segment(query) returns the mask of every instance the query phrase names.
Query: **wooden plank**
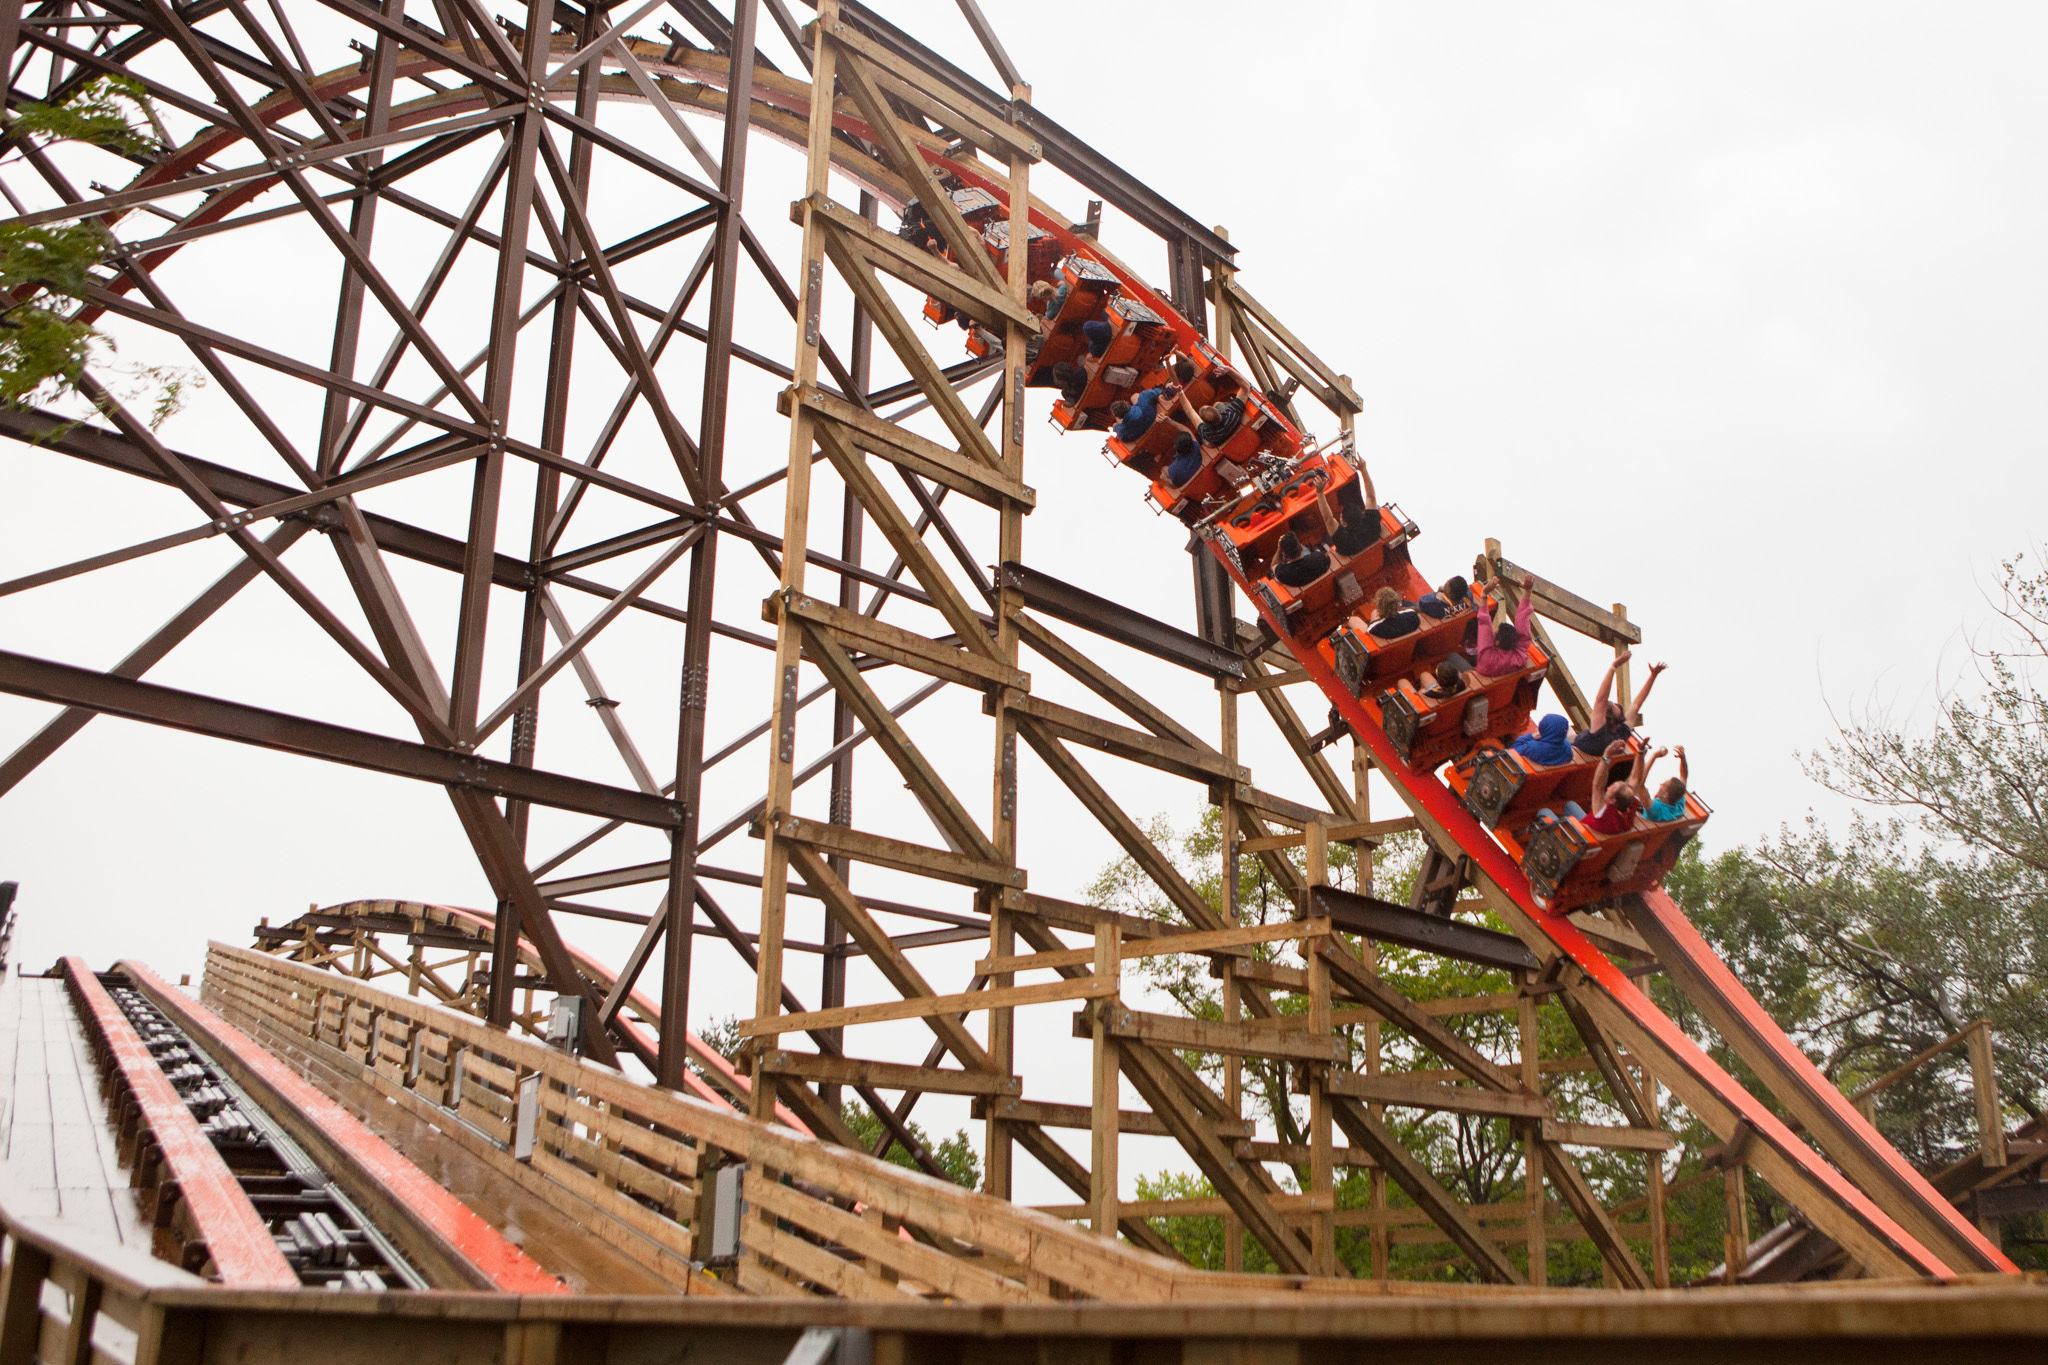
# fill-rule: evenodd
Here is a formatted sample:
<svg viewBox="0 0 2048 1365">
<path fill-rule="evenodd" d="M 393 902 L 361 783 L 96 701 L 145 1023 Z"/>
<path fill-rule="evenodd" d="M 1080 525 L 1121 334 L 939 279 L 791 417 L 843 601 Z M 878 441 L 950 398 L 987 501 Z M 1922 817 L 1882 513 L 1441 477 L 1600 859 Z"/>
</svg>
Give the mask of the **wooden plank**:
<svg viewBox="0 0 2048 1365">
<path fill-rule="evenodd" d="M 1120 711 L 1158 736 L 1221 758 L 1221 754 L 1163 710 L 1100 666 L 1093 658 L 1055 633 L 1042 621 L 1026 612 L 1016 611 L 1011 617 L 1023 642 Z"/>
<path fill-rule="evenodd" d="M 1640 644 L 1643 636 L 1638 625 L 1504 558 L 1496 558 L 1494 562 L 1499 573 L 1516 583 L 1526 574 L 1532 578 L 1537 613 L 1610 646 Z"/>
<path fill-rule="evenodd" d="M 912 245 L 821 193 L 809 201 L 814 216 L 877 267 L 923 293 L 936 296 L 999 333 L 1011 321 L 1033 334 L 1041 330 L 1041 320 L 1005 288 L 992 288 L 952 263 Z M 803 206 L 802 200 L 792 205 L 791 218 L 800 223 Z M 979 233 L 974 244 L 980 246 Z"/>
<path fill-rule="evenodd" d="M 827 422 L 814 426 L 817 441 L 853 494 L 874 521 L 966 649 L 995 661 L 1002 661 L 976 609 L 967 602 L 951 578 L 946 575 L 916 529 L 874 475 L 863 455 L 846 441 L 842 429 Z"/>
<path fill-rule="evenodd" d="M 1023 888 L 1026 876 L 1022 870 L 968 856 L 787 814 L 775 822 L 778 837 L 857 861 L 974 887 L 993 886 Z"/>
<path fill-rule="evenodd" d="M 873 65 L 872 76 L 893 78 L 889 88 L 919 106 L 936 121 L 967 136 L 976 146 L 1006 154 L 1014 153 L 1034 162 L 1043 158 L 1043 148 L 1027 135 L 999 121 L 983 117 L 968 98 L 934 82 L 929 74 L 897 57 L 895 53 L 836 18 L 827 26 L 828 35 L 837 45 Z"/>
<path fill-rule="evenodd" d="M 957 647 L 804 594 L 791 591 L 768 598 L 775 611 L 817 623 L 867 653 L 961 685 L 979 688 L 1002 686 L 1028 691 L 1031 676 L 995 658 Z"/>
<path fill-rule="evenodd" d="M 962 453 L 998 469 L 1003 467 L 994 445 L 966 407 L 964 400 L 875 274 L 865 255 L 853 250 L 844 239 L 826 235 L 823 246 L 862 308 L 868 311 L 872 322 L 958 443 Z"/>
<path fill-rule="evenodd" d="M 1030 1123 L 1046 1127 L 1088 1130 L 1092 1123 L 1092 1106 L 1019 1099 L 1004 1099 L 976 1105 L 976 1116 L 992 1117 L 1004 1121 Z M 1148 1136 L 1172 1136 L 1172 1132 L 1158 1116 L 1147 1111 L 1119 1109 L 1118 1114 L 1120 1132 Z M 1249 1139 L 1255 1131 L 1254 1124 L 1232 1121 L 1204 1121 L 1220 1137 L 1236 1140 Z"/>
<path fill-rule="evenodd" d="M 1197 953 L 1271 942 L 1320 937 L 1331 932 L 1327 919 L 1246 926 L 1234 929 L 1178 933 L 1120 946 L 1119 960 L 1127 961 L 1175 953 Z M 975 966 L 978 974 L 991 975 L 1006 972 L 1085 965 L 1094 961 L 1094 949 L 1086 948 L 981 959 Z"/>
<path fill-rule="evenodd" d="M 1411 817 L 1329 825 L 1326 836 L 1329 841 L 1337 843 L 1379 841 L 1390 835 L 1416 831 L 1419 827 L 1415 819 Z M 1241 854 L 1283 850 L 1304 847 L 1306 840 L 1305 834 L 1295 833 L 1252 839 L 1240 839 L 1238 849 Z"/>
<path fill-rule="evenodd" d="M 1011 478 L 1007 472 L 967 458 L 957 451 L 880 418 L 840 398 L 812 387 L 790 392 L 796 404 L 820 418 L 838 423 L 852 446 L 897 464 L 999 511 L 1011 502 L 1028 509 L 1036 506 L 1035 490 Z"/>
<path fill-rule="evenodd" d="M 1098 981 L 1091 976 L 1020 987 L 994 988 L 958 994 L 892 1001 L 743 1020 L 738 1023 L 737 1032 L 743 1037 L 785 1032 L 817 1030 L 866 1023 L 959 1014 L 995 1008 L 1110 996 L 1116 994 L 1116 981 Z"/>
<path fill-rule="evenodd" d="M 992 1096 L 1020 1096 L 1020 1077 L 931 1066 L 916 1066 L 846 1057 L 777 1050 L 764 1055 L 760 1064 L 765 1072 L 846 1085 L 862 1085 L 881 1089 Z"/>
<path fill-rule="evenodd" d="M 1472 1259 L 1483 1280 L 1499 1284 L 1521 1284 L 1524 1280 L 1496 1243 L 1461 1204 L 1449 1194 L 1364 1103 L 1343 1095 L 1332 1095 L 1333 1118 L 1354 1144 L 1367 1150 L 1396 1185 L 1442 1229 L 1451 1242 Z"/>
<path fill-rule="evenodd" d="M 1190 931 L 1170 922 L 1120 913 L 1081 903 L 1067 901 L 1033 892 L 1013 893 L 1005 892 L 1003 903 L 1004 910 L 1030 915 L 1050 926 L 1092 934 L 1096 925 L 1114 920 L 1126 940 L 1165 937 Z"/>
<path fill-rule="evenodd" d="M 1308 348 L 1264 306 L 1243 289 L 1233 274 L 1222 285 L 1234 304 L 1255 318 L 1279 342 L 1313 372 L 1339 401 L 1329 404 L 1335 409 L 1352 414 L 1363 412 L 1362 399 L 1345 377 L 1331 370 L 1313 351 Z"/>
<path fill-rule="evenodd" d="M 897 768 L 909 789 L 949 844 L 967 855 L 993 866 L 1005 862 L 999 850 L 961 803 L 883 701 L 867 685 L 858 668 L 827 630 L 803 621 L 808 653 L 842 700 L 846 702 L 875 743 Z"/>
<path fill-rule="evenodd" d="M 1349 1051 L 1343 1040 L 1333 1036 L 1279 1034 L 1245 1025 L 1186 1018 L 1117 1008 L 1110 1012 L 1110 1030 L 1115 1036 L 1166 1047 L 1216 1054 L 1336 1062 L 1343 1062 Z"/>
<path fill-rule="evenodd" d="M 1035 1297 L 1026 1286 L 980 1266 L 882 1228 L 855 1215 L 771 1181 L 750 1181 L 746 1193 L 749 1203 L 770 1214 L 782 1217 L 866 1258 L 870 1264 L 883 1265 L 921 1281 L 951 1298 L 974 1303 L 1025 1302 Z"/>
<path fill-rule="evenodd" d="M 1330 1092 L 1377 1104 L 1500 1117 L 1539 1119 L 1548 1116 L 1548 1103 L 1540 1096 L 1415 1080 L 1399 1073 L 1362 1074 L 1332 1071 L 1325 1079 Z"/>
<path fill-rule="evenodd" d="M 1031 716 L 1054 736 L 1191 780 L 1237 782 L 1247 779 L 1248 770 L 1207 749 L 1187 746 L 1036 697 L 1027 696 L 1009 704 L 1012 711 Z"/>
<path fill-rule="evenodd" d="M 1247 782 L 1239 782 L 1235 789 L 1234 798 L 1240 806 L 1299 828 L 1312 824 L 1320 824 L 1326 827 L 1347 826 L 1370 822 L 1341 821 L 1337 815 L 1301 804 L 1260 789 Z M 1302 846 L 1303 836 L 1297 836 L 1294 847 Z M 1265 843 L 1264 839 L 1248 842 Z"/>
<path fill-rule="evenodd" d="M 1660 1129 L 1583 1124 L 1547 1119 L 1542 1122 L 1541 1135 L 1545 1142 L 1610 1149 L 1658 1152 L 1671 1150 L 1678 1145 L 1677 1137 Z"/>
</svg>

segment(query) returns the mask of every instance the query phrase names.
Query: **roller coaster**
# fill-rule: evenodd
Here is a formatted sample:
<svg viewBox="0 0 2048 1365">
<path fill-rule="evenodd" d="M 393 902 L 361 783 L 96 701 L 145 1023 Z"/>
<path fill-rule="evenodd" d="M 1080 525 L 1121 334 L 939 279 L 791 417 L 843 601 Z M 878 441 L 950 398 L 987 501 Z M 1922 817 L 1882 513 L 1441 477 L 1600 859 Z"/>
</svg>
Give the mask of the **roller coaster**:
<svg viewBox="0 0 2048 1365">
<path fill-rule="evenodd" d="M 1210 1301 L 1449 1292 L 1386 1277 L 1393 1229 L 1451 1249 L 1438 1267 L 1479 1299 L 1544 1283 L 1546 1237 L 1589 1239 L 1616 1288 L 1666 1286 L 1661 1089 L 1714 1133 L 1731 1194 L 1726 1280 L 1753 1282 L 1738 1210 L 1745 1171 L 1762 1176 L 1801 1220 L 1756 1247 L 1800 1246 L 1798 1273 L 1941 1281 L 2015 1271 L 1969 1214 L 1975 1185 L 2032 1178 L 2048 1148 L 2029 1136 L 2007 1151 L 1993 1092 L 1977 1184 L 1929 1183 L 1775 1025 L 1660 887 L 1711 811 L 1688 789 L 1673 820 L 1603 810 L 1598 777 L 1650 761 L 1640 741 L 1546 766 L 1515 748 L 1549 688 L 1582 731 L 1591 715 L 1543 619 L 1625 644 L 1641 632 L 1485 547 L 1461 596 L 1416 566 L 1420 527 L 1379 496 L 1352 428 L 1357 393 L 1236 281 L 1237 250 L 1045 116 L 974 4 L 961 7 L 1007 88 L 994 91 L 861 5 L 823 0 L 805 26 L 778 0 L 674 4 L 695 35 L 637 36 L 649 13 L 534 5 L 520 24 L 463 0 L 417 15 L 323 0 L 357 55 L 314 64 L 287 12 L 94 0 L 96 38 L 78 45 L 69 2 L 28 9 L 7 41 L 55 104 L 112 71 L 182 121 L 123 188 L 80 193 L 40 147 L 11 169 L 17 226 L 96 221 L 122 234 L 70 316 L 154 330 L 188 349 L 268 463 L 181 450 L 102 390 L 93 417 L 0 412 L 7 435 L 182 495 L 205 524 L 13 581 L 22 592 L 223 536 L 242 559 L 112 670 L 0 652 L 0 689 L 65 708 L 0 767 L 5 794 L 97 715 L 114 715 L 443 786 L 496 906 L 355 900 L 256 927 L 254 949 L 212 946 L 199 1010 L 129 963 L 106 982 L 262 1099 L 265 1052 L 364 1114 L 392 1145 L 541 1201 L 563 1246 L 686 1297 Z M 1195 567 L 1197 631 L 1185 632 L 1031 568 L 1024 556 L 1026 398 L 1052 390 L 1050 425 L 1137 476 L 1133 508 L 1185 526 Z M 259 577 L 274 583 L 396 707 L 419 741 L 144 682 L 142 676 Z M 179 305 L 167 280 L 221 237 L 280 221 L 307 224 L 343 268 L 335 334 L 316 358 Z M 1154 919 L 1043 894 L 1018 860 L 1020 740 L 1172 907 Z M 595 668 L 593 644 L 628 614 L 682 630 L 676 773 L 658 779 Z M 1223 817 L 1221 904 L 1193 887 L 1074 750 L 1087 749 L 1200 784 Z M 1385 1122 L 1389 1107 L 1507 1122 L 1525 1155 L 1524 1199 L 1510 1209 L 1461 1202 Z M 802 150 L 801 248 L 785 272 L 742 215 L 750 135 Z M 1087 1105 L 1026 1093 L 1016 1012 L 1065 1002 L 1094 1059 Z M 1172 281 L 1156 287 L 1029 186 L 1046 162 L 1163 240 Z M 1195 673 L 1222 698 L 1216 740 L 1124 683 L 1054 620 Z M 755 1006 L 723 1053 L 688 1028 L 696 941 L 725 944 L 754 976 Z M 767 469 L 726 469 L 727 378 L 743 366 L 776 381 L 790 452 Z M 1415 948 L 1509 974 L 1512 992 L 1471 1001 L 1411 1001 L 1378 974 L 1376 944 Z M 1547 1095 L 1534 1021 L 1560 1006 L 1619 1125 L 1566 1122 Z M 909 1121 L 924 1094 L 967 1096 L 983 1126 L 984 1192 L 957 1191 Z M 1221 1020 L 1146 1012 L 1124 988 L 1127 961 L 1188 954 L 1221 980 Z M 1413 830 L 1429 850 L 1411 905 L 1335 884 L 1329 852 Z M 963 735 L 910 714 L 945 686 L 977 694 L 995 756 L 986 818 L 946 777 Z M 1216 1197 L 1131 1202 L 1118 1168 L 1122 1133 L 1173 1138 Z M 1237 750 L 1239 699 L 1261 703 L 1319 797 L 1308 806 L 1255 785 Z M 1644 1155 L 1651 1265 L 1573 1155 L 1587 1148 Z M 1303 1141 L 1276 1141 L 1245 1119 L 1245 1060 L 1279 1061 L 1310 1098 Z M 389 558 L 444 569 L 461 585 L 445 683 Z M 539 747 L 540 704 L 574 684 L 632 785 L 605 778 L 589 754 Z M 466 364 L 437 333 L 467 250 L 489 255 L 488 341 Z M 365 500 L 453 466 L 475 480 L 462 516 L 437 529 Z M 751 266 L 797 335 L 788 365 L 736 342 L 737 276 Z M 309 530 L 332 545 L 370 636 L 362 639 L 281 558 Z M 1761 1085 L 1753 1095 L 1644 993 L 1648 972 L 1666 973 Z M 408 214 L 449 234 L 402 294 L 376 212 Z M 493 596 L 521 603 L 515 685 L 493 705 L 485 689 Z M 1222 1216 L 1225 1270 L 1181 1264 L 1159 1220 Z M 1519 1062 L 1487 1055 L 1442 1021 L 1464 1009 L 1517 1014 Z M 501 491 L 516 470 L 533 480 L 533 537 L 522 557 L 498 545 Z M 934 1035 L 921 1061 L 861 1055 L 848 1034 L 911 1019 Z M 767 771 L 762 796 L 715 822 L 718 764 L 751 751 Z M 986 945 L 966 990 L 942 993 L 911 954 L 966 941 Z M 1237 903 L 1238 861 L 1256 858 L 1293 913 L 1259 924 Z M 550 318 L 540 412 L 516 402 L 515 345 Z M 772 657 L 769 715 L 712 747 L 710 696 L 751 705 Z M 613 961 L 567 943 L 562 916 L 630 925 L 637 941 Z M 913 812 L 856 800 L 859 746 L 880 751 Z M 1085 1202 L 1033 1210 L 1011 1203 L 1021 1154 Z M 603 121 L 607 102 L 652 113 L 676 140 L 654 151 Z M 759 621 L 720 613 L 718 573 L 770 583 Z M 1027 657 L 1092 693 L 1115 718 L 1035 694 Z M 596 821 L 546 858 L 527 852 L 536 812 Z M 1372 1229 L 1373 1275 L 1353 1277 L 1335 1255 L 1340 1217 Z M 275 410 L 249 370 L 316 393 L 318 422 Z M 1443 1067 L 1423 1075 L 1383 1067 L 1383 1029 Z M 670 345 L 703 358 L 694 431 Z M 989 546 L 948 516 L 949 495 L 994 513 Z M 1337 1208 L 1339 1167 L 1369 1171 L 1372 1205 Z M 893 997 L 849 1000 L 850 958 L 872 965 Z M 1318 440 L 1294 405 L 1301 392 L 1329 406 L 1338 431 Z M 1286 694 L 1315 689 L 1333 720 L 1313 735 Z M 838 545 L 812 543 L 825 492 L 841 493 Z M 1406 814 L 1371 819 L 1368 774 L 1383 777 Z M 15 1244 L 65 1254 L 47 1227 L 12 1219 Z M 813 1004 L 785 971 L 803 953 L 822 964 Z M 356 354 L 378 309 L 391 325 L 381 360 Z M 793 901 L 818 907 L 817 943 L 790 934 Z M 765 15 L 790 49 L 781 70 L 757 48 Z M 798 721 L 816 699 L 831 699 L 830 744 Z M 600 498 L 612 517 L 580 545 L 568 533 Z M 690 588 L 679 605 L 654 590 L 687 556 Z M 880 1139 L 855 1136 L 841 1091 L 867 1106 Z M 231 1282 L 193 1234 L 178 1261 Z M 824 301 L 851 302 L 851 336 L 835 345 Z M 90 967 L 60 964 L 77 998 L 98 1000 Z M 653 832 L 666 854 L 620 853 L 623 832 Z M 760 896 L 751 924 L 721 901 L 733 885 Z M 889 875 L 892 900 L 854 889 L 860 867 Z M 620 382 L 588 404 L 590 353 Z M 715 156 L 682 114 L 723 121 Z M 1248 1238 L 1281 1273 L 1241 1274 Z M 926 1175 L 873 1160 L 895 1142 Z M 874 379 L 877 337 L 904 377 Z M 759 841 L 758 873 L 720 853 Z M 1322 755 L 1349 740 L 1352 783 Z M 930 335 L 963 343 L 952 364 L 926 349 Z M 603 898 L 658 887 L 639 910 Z M 1086 1130 L 1085 1162 L 1053 1134 Z M 1224 1057 L 1216 1084 L 1188 1056 Z M 919 684 L 885 700 L 875 678 Z M 563 597 L 598 603 L 578 625 Z"/>
</svg>

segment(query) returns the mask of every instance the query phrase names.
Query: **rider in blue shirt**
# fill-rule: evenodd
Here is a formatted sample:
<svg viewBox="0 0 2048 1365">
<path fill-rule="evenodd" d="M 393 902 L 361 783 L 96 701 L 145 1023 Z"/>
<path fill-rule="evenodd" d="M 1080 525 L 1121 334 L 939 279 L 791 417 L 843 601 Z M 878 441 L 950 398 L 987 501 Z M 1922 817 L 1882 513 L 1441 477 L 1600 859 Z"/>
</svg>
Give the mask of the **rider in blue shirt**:
<svg viewBox="0 0 2048 1365">
<path fill-rule="evenodd" d="M 1156 419 L 1159 404 L 1171 396 L 1173 391 L 1167 385 L 1141 391 L 1128 403 L 1112 404 L 1112 414 L 1118 418 L 1113 435 L 1127 447 L 1142 438 Z"/>
</svg>

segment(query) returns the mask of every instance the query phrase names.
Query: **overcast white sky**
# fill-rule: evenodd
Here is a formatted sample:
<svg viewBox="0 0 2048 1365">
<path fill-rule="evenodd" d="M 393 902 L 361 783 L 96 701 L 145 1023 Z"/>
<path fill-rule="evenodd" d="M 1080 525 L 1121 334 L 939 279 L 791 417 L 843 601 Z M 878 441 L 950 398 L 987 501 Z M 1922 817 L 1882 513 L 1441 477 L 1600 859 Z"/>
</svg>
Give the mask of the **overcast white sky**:
<svg viewBox="0 0 2048 1365">
<path fill-rule="evenodd" d="M 1647 633 L 1642 657 L 1672 662 L 1649 713 L 1655 739 L 1688 744 L 1716 849 L 1840 807 L 1802 777 L 1797 755 L 1827 739 L 1829 706 L 1876 695 L 1911 710 L 1984 610 L 1980 591 L 2039 534 L 2048 215 L 2041 145 L 2048 15 L 2029 5 L 1774 4 L 1098 5 L 1086 11 L 985 3 L 1042 109 L 1241 246 L 1241 279 L 1365 395 L 1360 441 L 1381 490 L 1423 525 L 1417 560 L 1433 579 L 1463 569 L 1489 534 L 1516 559 L 1595 600 L 1626 602 Z M 241 939 L 254 919 L 367 895 L 488 903 L 442 795 L 386 778 L 100 720 L 0 806 L 0 875 L 23 883 L 16 961 L 38 970 L 59 952 L 144 956 L 168 972 L 196 970 L 207 936 Z M 1131 480 L 1035 422 L 1028 561 L 1191 627 L 1184 537 L 1139 506 Z M 404 731 L 262 584 L 155 675 L 169 682 Z M 0 577 L 186 525 L 190 514 L 43 453 L 9 448 L 0 513 Z M 31 653 L 108 665 L 226 563 L 200 546 L 114 576 L 0 600 L 0 641 Z M 1114 851 L 1069 811 L 1027 758 L 1023 855 L 1036 889 L 1073 895 Z M 669 645 L 621 629 L 606 679 L 673 710 Z M 787 260 L 794 159 L 771 148 L 758 153 L 749 219 Z M 949 0 L 893 1 L 881 10 L 980 74 L 988 69 Z M 1119 771 L 1113 785 L 1134 811 L 1192 821 L 1202 798 L 1187 785 Z M 1104 653 L 1208 731 L 1216 705 L 1206 688 L 1110 649 Z M 752 985 L 708 948 L 696 1018 L 743 1009 Z M 778 430 L 755 383 L 740 429 L 748 469 L 779 461 Z M 719 819 L 759 794 L 759 758 L 738 758 L 706 804 Z M 0 699 L 0 751 L 43 724 L 47 708 Z M 172 441 L 204 453 L 217 394 L 174 421 Z M 1050 1007 L 1029 1055 L 1065 1067 L 1064 1007 Z M 985 792 L 986 744 L 979 729 L 952 764 L 966 792 Z M 230 273 L 211 286 L 248 314 L 289 312 Z M 1261 734 L 1247 736 L 1260 779 L 1305 796 Z M 1113 214 L 1106 239 L 1143 270 L 1158 268 Z M 973 950 L 933 955 L 935 982 L 966 976 Z M 753 342 L 787 355 L 788 324 L 767 316 Z M 594 725 L 566 693 L 550 735 Z M 1035 187 L 1079 216 L 1083 198 L 1048 174 Z M 578 924 L 571 936 L 613 954 L 618 936 Z M 114 497 L 77 532 L 79 498 Z M 1129 1170 L 1167 1160 L 1136 1143 Z M 931 1101 L 946 1128 L 966 1116 Z"/>
</svg>

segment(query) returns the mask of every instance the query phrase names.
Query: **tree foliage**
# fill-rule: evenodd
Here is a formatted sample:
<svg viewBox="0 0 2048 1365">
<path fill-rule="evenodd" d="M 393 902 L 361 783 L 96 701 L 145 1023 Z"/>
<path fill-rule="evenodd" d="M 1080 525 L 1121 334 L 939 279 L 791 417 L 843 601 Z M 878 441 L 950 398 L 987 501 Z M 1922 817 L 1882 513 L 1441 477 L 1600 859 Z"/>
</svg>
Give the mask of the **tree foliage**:
<svg viewBox="0 0 2048 1365">
<path fill-rule="evenodd" d="M 90 397 L 93 406 L 141 401 L 150 405 L 149 426 L 156 427 L 180 409 L 188 390 L 202 381 L 190 372 L 175 367 L 112 364 L 114 341 L 81 318 L 81 304 L 117 243 L 96 220 L 38 226 L 0 224 L 0 402 L 18 409 L 85 395 L 87 366 L 92 364 L 110 382 Z M 147 95 L 138 81 L 109 75 L 90 83 L 59 104 L 25 102 L 5 118 L 4 135 L 13 143 L 81 142 L 139 160 L 160 152 Z"/>
</svg>

